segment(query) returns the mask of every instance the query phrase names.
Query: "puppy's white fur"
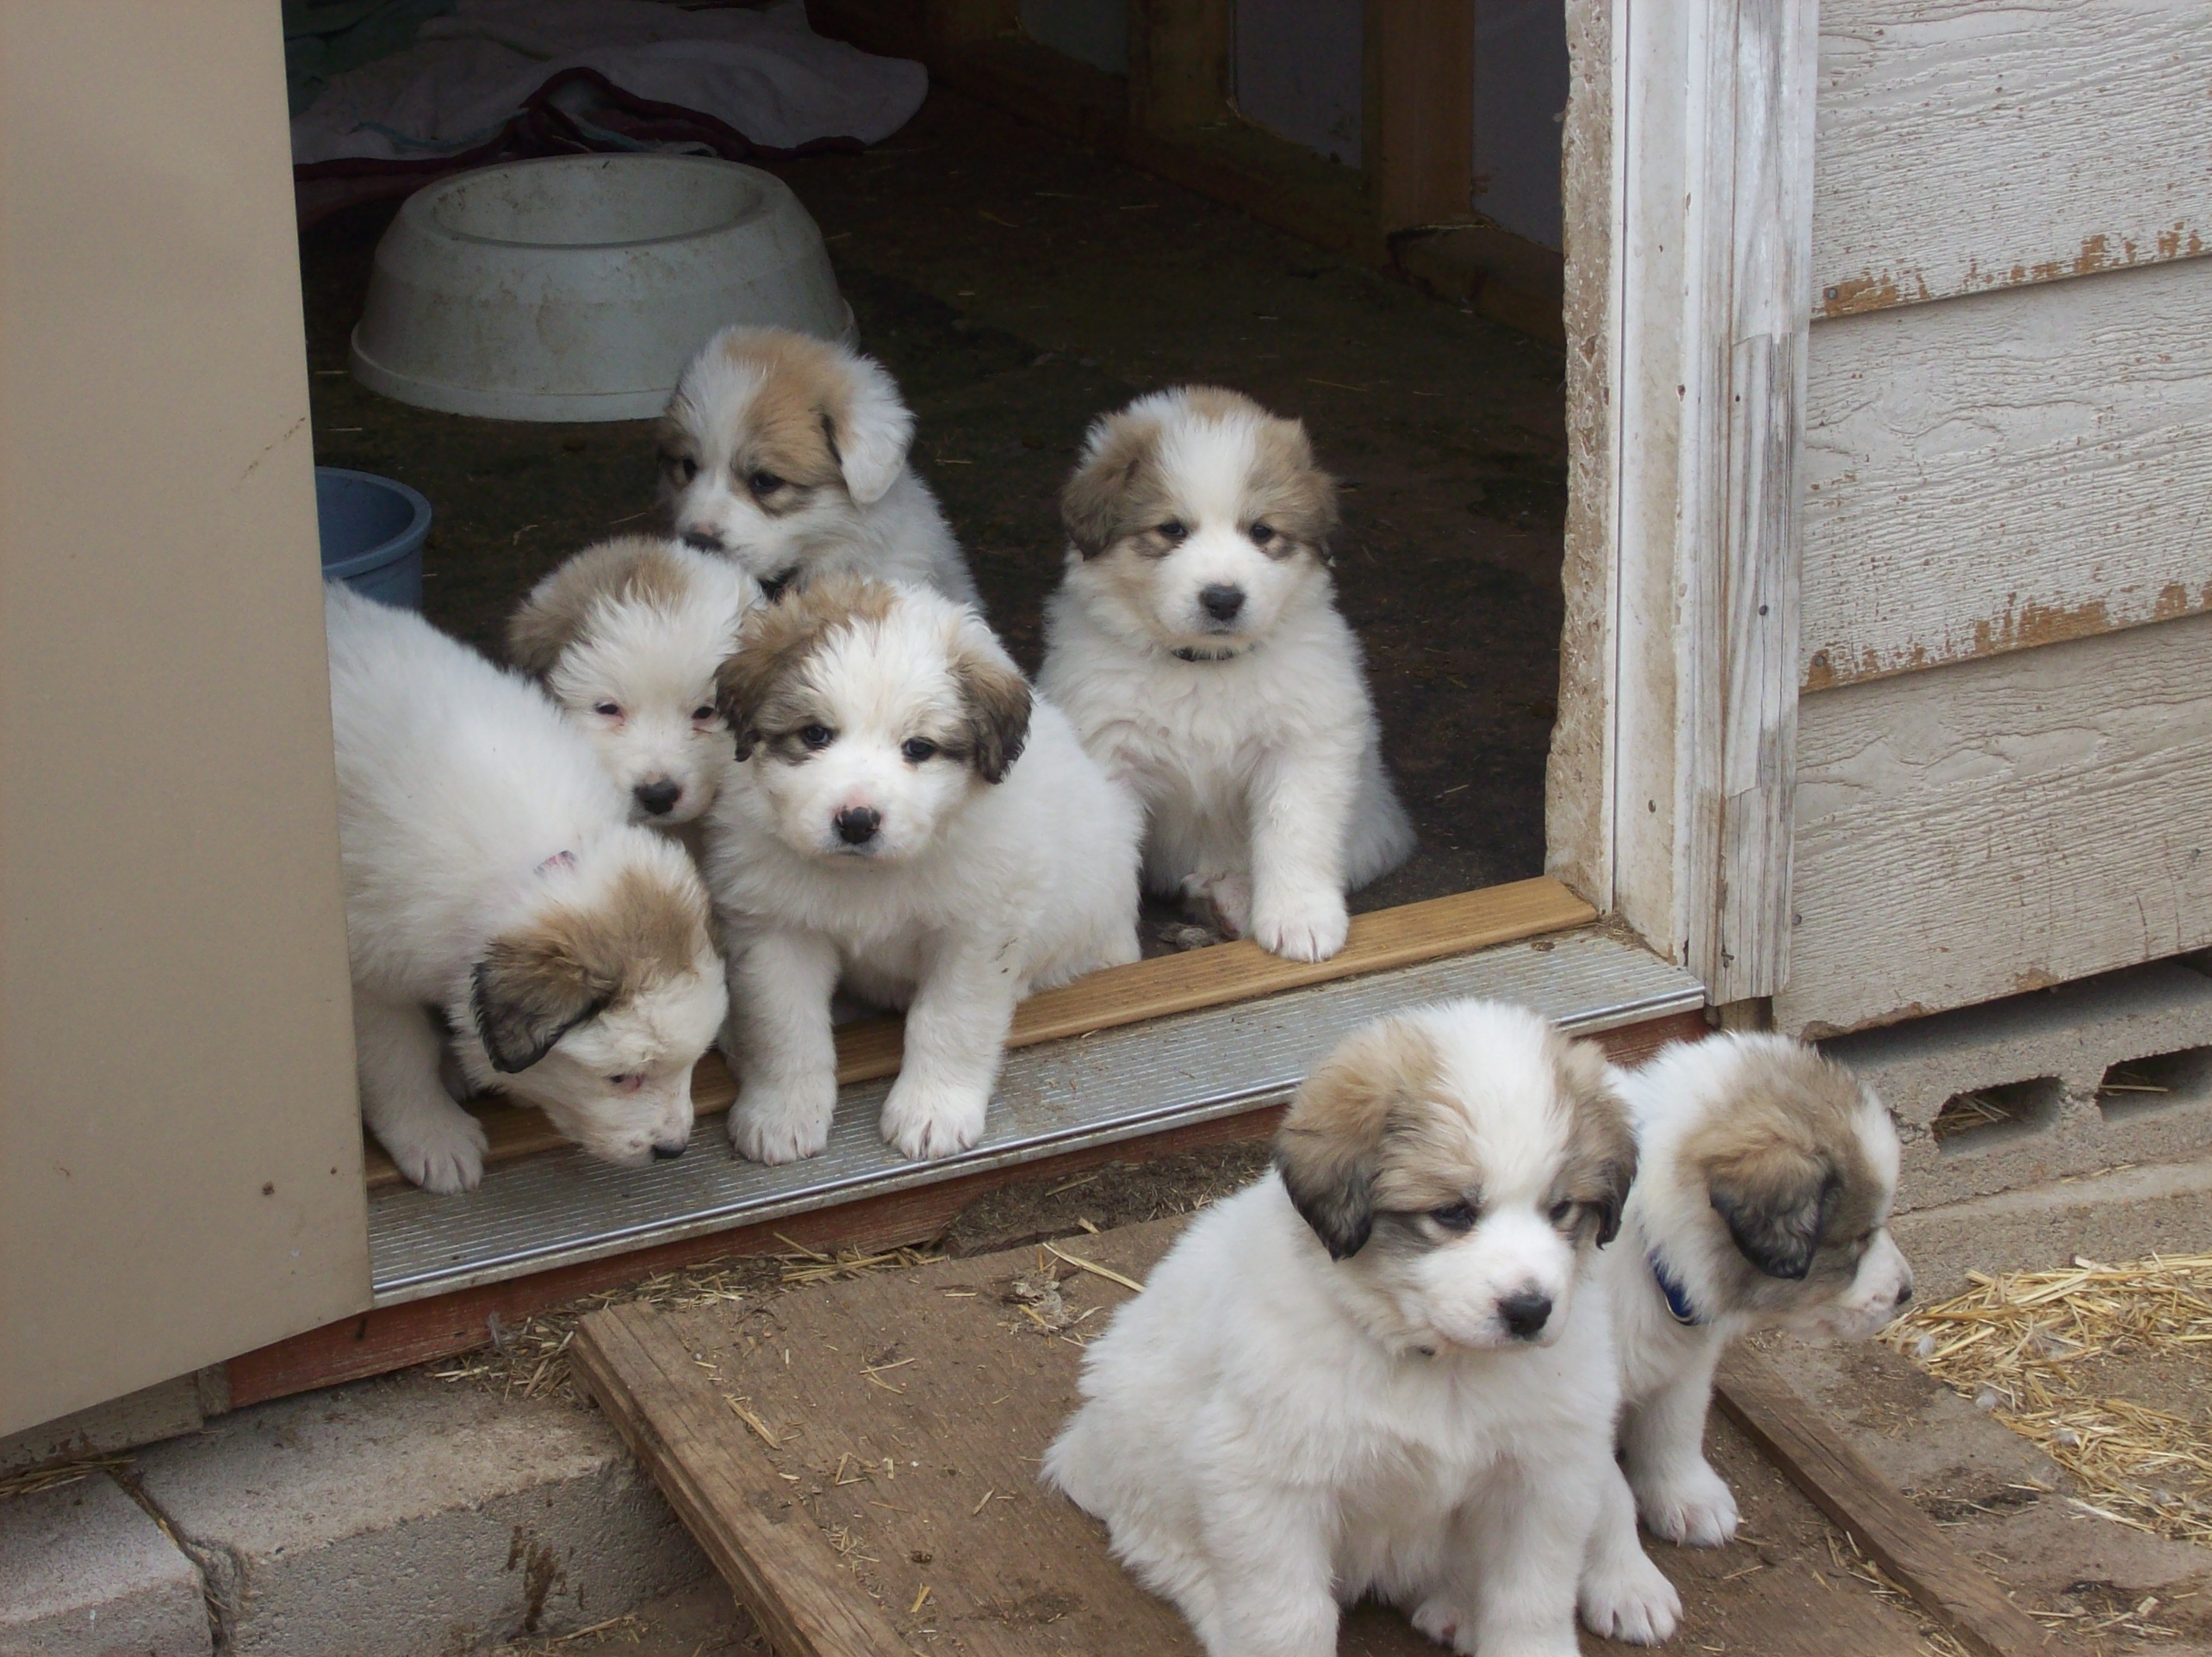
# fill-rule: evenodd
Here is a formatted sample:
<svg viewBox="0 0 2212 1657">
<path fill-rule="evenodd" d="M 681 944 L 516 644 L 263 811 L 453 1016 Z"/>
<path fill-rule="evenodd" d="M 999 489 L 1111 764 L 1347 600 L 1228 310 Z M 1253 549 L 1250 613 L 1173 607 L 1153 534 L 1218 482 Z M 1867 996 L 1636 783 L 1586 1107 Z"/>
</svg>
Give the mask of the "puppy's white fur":
<svg viewBox="0 0 2212 1657">
<path fill-rule="evenodd" d="M 560 1132 L 599 1158 L 627 1165 L 681 1152 L 691 1126 L 690 1071 L 725 1014 L 725 982 L 709 938 L 707 894 L 688 856 L 667 839 L 634 825 L 591 744 L 539 692 L 421 620 L 331 586 L 326 598 L 342 845 L 362 1106 L 366 1122 L 410 1180 L 442 1193 L 474 1187 L 480 1178 L 485 1136 L 441 1083 L 441 1015 L 465 1081 L 544 1109 Z"/>
<path fill-rule="evenodd" d="M 509 659 L 538 680 L 591 740 L 616 784 L 631 801 L 632 819 L 670 828 L 694 821 L 712 804 L 731 759 L 728 728 L 715 704 L 715 673 L 732 652 L 743 617 L 763 601 L 759 584 L 731 561 L 702 554 L 675 541 L 637 535 L 604 542 L 574 555 L 540 581 L 508 623 Z"/>
<path fill-rule="evenodd" d="M 1031 991 L 1134 958 L 1139 806 L 1089 758 L 1059 710 L 1038 700 L 975 612 L 926 590 L 834 578 L 816 580 L 749 620 L 738 655 L 725 668 L 723 705 L 738 734 L 740 760 L 708 822 L 707 865 L 730 956 L 732 1020 L 724 1050 L 733 1054 L 741 1090 L 728 1126 L 744 1155 L 773 1163 L 814 1155 L 826 1144 L 836 1091 L 830 1001 L 841 980 L 866 1001 L 907 1008 L 902 1065 L 882 1111 L 883 1137 L 909 1157 L 944 1156 L 977 1142 L 1016 1001 Z"/>
<path fill-rule="evenodd" d="M 971 576 L 937 501 L 907 463 L 914 422 L 890 376 L 878 363 L 844 348 L 784 330 L 731 326 L 716 334 L 686 366 L 661 427 L 661 479 L 678 536 L 696 548 L 728 555 L 768 587 L 820 574 L 845 573 L 924 585 L 962 603 L 978 603 Z"/>
<path fill-rule="evenodd" d="M 1610 1469 L 1617 1382 L 1607 1301 L 1589 1278 L 1634 1168 L 1634 1145 L 1595 1049 L 1566 1042 L 1533 1013 L 1498 1004 L 1464 1001 L 1387 1020 L 1351 1037 L 1301 1089 L 1277 1144 L 1279 1172 L 1200 1215 L 1085 1357 L 1081 1408 L 1045 1457 L 1045 1477 L 1108 1524 L 1115 1551 L 1147 1586 L 1178 1604 L 1213 1657 L 1322 1657 L 1336 1650 L 1340 1606 L 1370 1593 L 1404 1607 L 1431 1639 L 1484 1657 L 1570 1657 L 1575 1651 L 1575 1572 Z M 1549 1301 L 1548 1318 L 1530 1332 L 1525 1296 Z"/>
<path fill-rule="evenodd" d="M 1704 1429 L 1714 1372 L 1729 1344 L 1747 1331 L 1780 1326 L 1848 1340 L 1867 1338 L 1888 1322 L 1911 1294 L 1911 1271 L 1886 1228 L 1899 1172 L 1899 1144 L 1889 1115 L 1874 1093 L 1814 1049 L 1776 1035 L 1732 1034 L 1669 1047 L 1618 1083 L 1636 1120 L 1641 1163 L 1619 1241 L 1602 1266 L 1623 1366 L 1622 1476 L 1610 1481 L 1604 1519 L 1594 1537 L 1582 1595 L 1586 1620 L 1595 1633 L 1652 1643 L 1674 1632 L 1680 1600 L 1637 1542 L 1638 1513 L 1654 1534 L 1692 1546 L 1717 1546 L 1734 1536 L 1739 1514 L 1731 1492 L 1702 1454 Z M 1693 1322 L 1683 1323 L 1670 1306 L 1662 1271 Z"/>
<path fill-rule="evenodd" d="M 1091 752 L 1136 788 L 1149 811 L 1144 875 L 1148 889 L 1204 907 L 1226 930 L 1293 960 L 1326 959 L 1343 945 L 1349 924 L 1344 895 L 1393 868 L 1412 852 L 1414 834 L 1386 774 L 1358 640 L 1336 609 L 1324 557 L 1335 520 L 1334 483 L 1316 467 L 1304 429 L 1231 391 L 1188 387 L 1149 396 L 1096 425 L 1062 505 L 1071 537 L 1065 580 L 1048 607 L 1048 647 L 1039 687 L 1073 719 Z"/>
</svg>

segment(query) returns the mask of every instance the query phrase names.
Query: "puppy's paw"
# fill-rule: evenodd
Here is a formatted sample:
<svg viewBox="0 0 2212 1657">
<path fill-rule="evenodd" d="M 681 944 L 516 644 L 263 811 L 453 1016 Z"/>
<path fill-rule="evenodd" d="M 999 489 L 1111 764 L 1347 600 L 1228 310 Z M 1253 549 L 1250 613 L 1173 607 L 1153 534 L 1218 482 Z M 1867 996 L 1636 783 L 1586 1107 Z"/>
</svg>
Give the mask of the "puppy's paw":
<svg viewBox="0 0 2212 1657">
<path fill-rule="evenodd" d="M 1601 1637 L 1636 1644 L 1657 1644 L 1671 1637 L 1678 1625 L 1681 1607 L 1679 1594 L 1670 1581 L 1638 1547 L 1632 1550 L 1628 1557 L 1589 1567 L 1578 1590 L 1580 1611 L 1585 1627 Z"/>
<path fill-rule="evenodd" d="M 1186 909 L 1224 938 L 1232 939 L 1249 936 L 1252 928 L 1252 896 L 1249 878 L 1241 872 L 1216 871 L 1200 871 L 1183 878 L 1182 888 Z"/>
<path fill-rule="evenodd" d="M 404 1128 L 380 1131 L 377 1136 L 402 1174 L 415 1184 L 436 1194 L 453 1194 L 476 1188 L 481 1181 L 487 1138 L 482 1125 L 468 1114 L 456 1108 L 437 1117 L 409 1122 Z"/>
<path fill-rule="evenodd" d="M 1695 1547 L 1717 1547 L 1732 1539 L 1739 1519 L 1737 1505 L 1726 1483 L 1701 1458 L 1677 1475 L 1638 1484 L 1638 1506 L 1644 1526 L 1654 1534 L 1675 1543 Z"/>
<path fill-rule="evenodd" d="M 1267 904 L 1255 913 L 1251 936 L 1263 949 L 1291 961 L 1316 962 L 1330 958 L 1344 946 L 1348 932 L 1348 914 L 1341 895 L 1332 891 L 1298 895 Z"/>
<path fill-rule="evenodd" d="M 902 1072 L 887 1096 L 879 1123 L 883 1138 L 906 1156 L 917 1161 L 946 1156 L 973 1146 L 982 1137 L 988 1102 L 988 1092 L 921 1083 L 909 1072 Z"/>
<path fill-rule="evenodd" d="M 726 1120 L 732 1145 L 744 1158 L 769 1164 L 786 1163 L 817 1156 L 826 1147 L 836 1102 L 836 1085 L 834 1074 L 799 1084 L 771 1085 L 757 1080 L 745 1083 Z"/>
<path fill-rule="evenodd" d="M 1416 1630 L 1429 1639 L 1455 1652 L 1472 1654 L 1476 1652 L 1474 1614 L 1448 1595 L 1437 1594 L 1425 1600 L 1411 1612 L 1409 1619 Z"/>
</svg>

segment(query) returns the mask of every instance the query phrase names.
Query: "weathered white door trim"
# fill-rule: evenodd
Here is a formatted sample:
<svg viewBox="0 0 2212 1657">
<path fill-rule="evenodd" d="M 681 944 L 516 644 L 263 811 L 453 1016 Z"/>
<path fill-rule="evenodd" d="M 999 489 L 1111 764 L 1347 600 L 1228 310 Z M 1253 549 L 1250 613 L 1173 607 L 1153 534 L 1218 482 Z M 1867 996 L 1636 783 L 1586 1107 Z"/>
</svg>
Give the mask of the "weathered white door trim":
<svg viewBox="0 0 2212 1657">
<path fill-rule="evenodd" d="M 1563 653 L 1562 718 L 1549 799 L 1550 865 L 1702 979 L 1715 1003 L 1771 995 L 1787 978 L 1798 628 L 1798 467 L 1811 300 L 1810 252 L 1818 0 L 1581 0 L 1570 12 L 1580 100 L 1609 100 L 1610 145 L 1595 153 L 1589 111 L 1568 117 L 1570 334 L 1583 404 L 1602 396 L 1601 429 L 1577 432 L 1610 463 L 1577 481 L 1605 495 L 1570 528 L 1569 586 L 1603 583 L 1604 604 L 1570 592 L 1569 627 L 1586 626 Z M 1588 209 L 1602 188 L 1611 209 L 1601 227 Z M 1601 40 L 1609 57 L 1602 89 L 1591 61 Z"/>
</svg>

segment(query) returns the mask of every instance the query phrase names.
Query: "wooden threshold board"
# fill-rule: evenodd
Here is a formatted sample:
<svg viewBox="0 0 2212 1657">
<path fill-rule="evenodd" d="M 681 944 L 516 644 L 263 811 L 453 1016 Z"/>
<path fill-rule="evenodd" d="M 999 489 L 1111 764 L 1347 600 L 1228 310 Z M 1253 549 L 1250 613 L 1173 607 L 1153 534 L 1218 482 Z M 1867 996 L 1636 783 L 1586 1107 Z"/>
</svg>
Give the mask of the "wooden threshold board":
<svg viewBox="0 0 2212 1657">
<path fill-rule="evenodd" d="M 1018 1007 L 1007 1046 L 1021 1047 L 1437 959 L 1588 924 L 1596 911 L 1557 880 L 1542 877 L 1353 916 L 1346 948 L 1327 962 L 1304 963 L 1283 960 L 1244 940 L 1107 968 L 1028 998 Z M 902 1020 L 883 1017 L 846 1026 L 836 1032 L 840 1085 L 896 1075 L 902 1053 Z M 489 1138 L 488 1167 L 564 1144 L 540 1111 L 488 1102 L 476 1110 Z M 726 1112 L 736 1099 L 737 1083 L 719 1054 L 709 1053 L 694 1072 L 694 1109 L 701 1118 Z M 365 1144 L 365 1174 L 371 1191 L 401 1184 L 403 1176 L 373 1139 Z"/>
</svg>

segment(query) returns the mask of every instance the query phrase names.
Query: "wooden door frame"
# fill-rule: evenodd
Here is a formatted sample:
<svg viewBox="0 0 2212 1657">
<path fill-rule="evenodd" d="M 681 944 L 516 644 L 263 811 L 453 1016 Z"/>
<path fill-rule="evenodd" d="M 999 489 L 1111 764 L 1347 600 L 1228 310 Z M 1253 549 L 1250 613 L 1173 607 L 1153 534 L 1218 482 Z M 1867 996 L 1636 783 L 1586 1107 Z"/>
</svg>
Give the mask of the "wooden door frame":
<svg viewBox="0 0 2212 1657">
<path fill-rule="evenodd" d="M 1799 472 L 1809 323 L 1817 0 L 1568 0 L 1574 78 L 1565 138 L 1570 436 L 1573 452 L 1560 712 L 1547 783 L 1548 867 L 1705 982 L 1716 1005 L 1771 998 L 1788 976 L 1799 625 Z"/>
</svg>

